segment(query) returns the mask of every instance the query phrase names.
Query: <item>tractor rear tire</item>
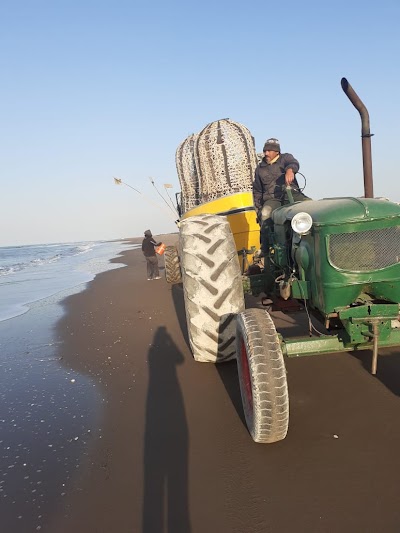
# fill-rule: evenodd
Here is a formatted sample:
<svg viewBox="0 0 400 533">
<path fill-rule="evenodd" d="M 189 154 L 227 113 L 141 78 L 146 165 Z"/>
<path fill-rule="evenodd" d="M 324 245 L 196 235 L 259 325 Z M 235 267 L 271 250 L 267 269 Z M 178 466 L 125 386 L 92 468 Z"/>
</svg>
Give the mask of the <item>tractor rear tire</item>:
<svg viewBox="0 0 400 533">
<path fill-rule="evenodd" d="M 181 283 L 182 279 L 180 267 L 180 262 L 178 252 L 176 246 L 167 246 L 164 253 L 165 269 L 165 274 L 167 283 L 174 284 Z"/>
<path fill-rule="evenodd" d="M 235 336 L 236 332 L 236 315 L 245 309 L 241 272 L 234 239 L 226 217 L 208 214 L 190 217 L 180 223 L 180 242 L 181 264 L 188 335 L 194 359 L 200 362 L 224 362 L 234 358 L 236 354 Z"/>
<path fill-rule="evenodd" d="M 274 324 L 268 312 L 261 309 L 248 309 L 237 316 L 237 363 L 241 393 L 245 417 L 248 429 L 254 441 L 260 443 L 273 443 L 284 439 L 288 431 L 289 415 L 289 400 L 285 365 L 280 343 Z"/>
</svg>

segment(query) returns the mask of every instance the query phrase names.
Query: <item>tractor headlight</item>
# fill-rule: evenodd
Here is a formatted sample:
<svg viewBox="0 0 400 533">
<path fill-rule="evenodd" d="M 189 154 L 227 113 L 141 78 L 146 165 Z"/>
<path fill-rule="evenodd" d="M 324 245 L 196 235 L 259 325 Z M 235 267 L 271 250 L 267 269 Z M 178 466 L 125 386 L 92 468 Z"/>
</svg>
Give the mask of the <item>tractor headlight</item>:
<svg viewBox="0 0 400 533">
<path fill-rule="evenodd" d="M 301 212 L 296 214 L 293 218 L 291 222 L 292 230 L 301 235 L 307 234 L 310 230 L 312 226 L 313 222 L 312 218 L 307 212 Z"/>
</svg>

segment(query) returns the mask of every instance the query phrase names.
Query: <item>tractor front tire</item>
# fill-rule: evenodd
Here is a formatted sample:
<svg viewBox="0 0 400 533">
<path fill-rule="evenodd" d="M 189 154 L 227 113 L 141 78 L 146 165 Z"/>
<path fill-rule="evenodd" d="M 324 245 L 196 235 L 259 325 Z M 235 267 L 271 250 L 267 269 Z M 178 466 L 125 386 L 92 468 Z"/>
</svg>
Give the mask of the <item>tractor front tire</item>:
<svg viewBox="0 0 400 533">
<path fill-rule="evenodd" d="M 244 412 L 248 429 L 254 441 L 260 443 L 273 443 L 284 439 L 287 433 L 289 420 L 289 400 L 285 364 L 278 336 L 273 322 L 268 312 L 263 309 L 246 309 L 237 318 L 237 362 L 240 386 Z"/>
<path fill-rule="evenodd" d="M 164 253 L 165 270 L 165 274 L 167 283 L 174 284 L 181 283 L 182 279 L 180 267 L 180 262 L 178 252 L 176 246 L 167 246 Z"/>
<path fill-rule="evenodd" d="M 189 340 L 194 359 L 200 362 L 224 362 L 236 357 L 235 337 L 236 333 L 236 315 L 245 309 L 241 272 L 237 252 L 231 229 L 226 217 L 215 215 L 199 215 L 183 220 L 180 225 L 180 250 L 183 288 Z"/>
</svg>

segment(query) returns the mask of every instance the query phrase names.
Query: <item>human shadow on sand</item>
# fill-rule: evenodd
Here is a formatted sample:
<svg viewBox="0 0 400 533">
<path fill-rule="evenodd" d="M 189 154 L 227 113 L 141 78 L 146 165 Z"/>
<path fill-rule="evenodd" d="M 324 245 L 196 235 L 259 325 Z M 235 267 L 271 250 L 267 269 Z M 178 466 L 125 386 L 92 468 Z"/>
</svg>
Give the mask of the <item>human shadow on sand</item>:
<svg viewBox="0 0 400 533">
<path fill-rule="evenodd" d="M 143 533 L 190 533 L 191 529 L 189 515 L 188 492 L 188 429 L 182 394 L 177 375 L 177 366 L 184 363 L 184 358 L 172 340 L 165 327 L 159 327 L 156 333 L 148 354 L 149 374 L 149 381 L 147 397 L 144 445 L 144 491 L 143 514 Z"/>
</svg>

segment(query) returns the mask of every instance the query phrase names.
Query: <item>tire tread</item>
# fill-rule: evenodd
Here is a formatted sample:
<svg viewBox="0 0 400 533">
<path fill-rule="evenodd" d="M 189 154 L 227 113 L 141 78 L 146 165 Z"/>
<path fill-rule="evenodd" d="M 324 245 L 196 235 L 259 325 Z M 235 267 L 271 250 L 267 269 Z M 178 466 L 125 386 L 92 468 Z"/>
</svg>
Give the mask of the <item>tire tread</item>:
<svg viewBox="0 0 400 533">
<path fill-rule="evenodd" d="M 189 339 L 194 359 L 203 362 L 220 362 L 235 358 L 236 315 L 244 310 L 244 299 L 240 267 L 232 232 L 226 217 L 208 214 L 191 217 L 182 221 L 180 228 L 180 244 L 183 287 Z"/>
<path fill-rule="evenodd" d="M 289 415 L 289 400 L 285 364 L 278 336 L 273 322 L 268 312 L 260 309 L 247 309 L 238 316 L 237 325 L 237 337 L 238 367 L 242 398 L 245 416 L 249 431 L 254 441 L 261 443 L 270 443 L 279 441 L 285 438 L 288 429 Z M 252 401 L 252 409 L 247 400 L 243 383 L 240 353 L 242 339 L 246 347 L 253 396 Z"/>
</svg>

